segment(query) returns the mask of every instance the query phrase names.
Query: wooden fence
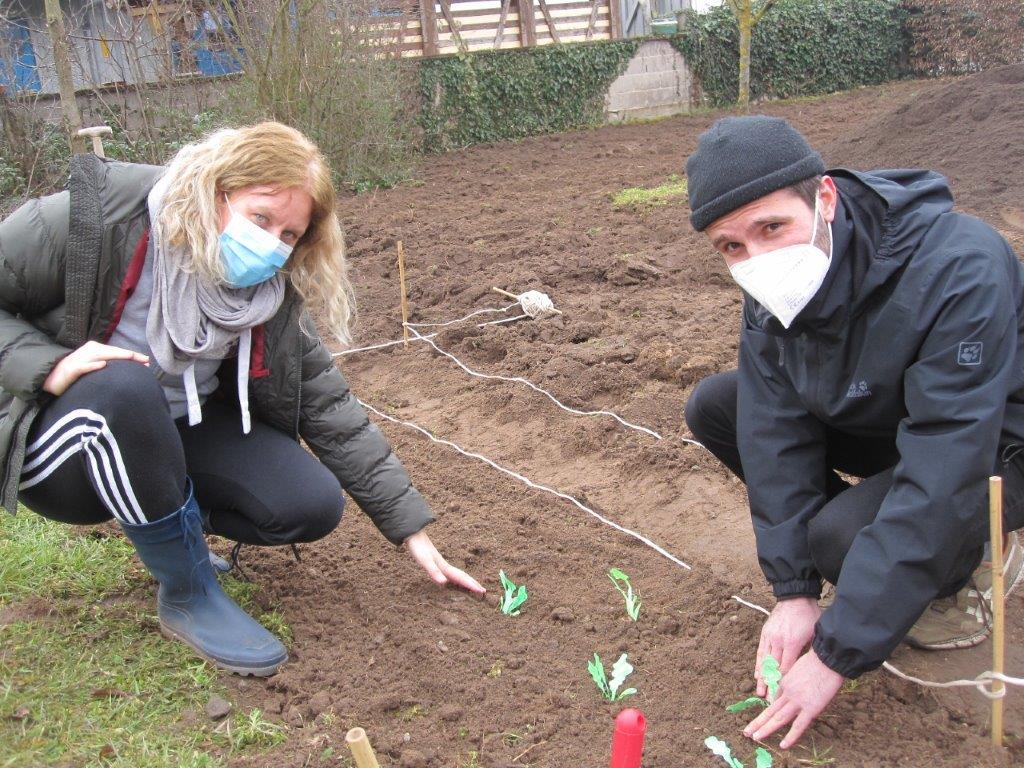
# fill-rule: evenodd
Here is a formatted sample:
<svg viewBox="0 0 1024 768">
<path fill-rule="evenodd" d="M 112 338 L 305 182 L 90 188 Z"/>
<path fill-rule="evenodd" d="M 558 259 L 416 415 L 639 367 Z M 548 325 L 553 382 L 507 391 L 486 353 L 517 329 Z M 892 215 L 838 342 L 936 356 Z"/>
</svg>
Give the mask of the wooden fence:
<svg viewBox="0 0 1024 768">
<path fill-rule="evenodd" d="M 616 39 L 621 37 L 620 0 L 435 0 L 425 0 L 414 5 L 410 4 L 387 13 L 380 21 L 380 33 L 395 41 L 403 57 L 432 56 L 469 51 L 506 49 L 571 42 Z"/>
</svg>

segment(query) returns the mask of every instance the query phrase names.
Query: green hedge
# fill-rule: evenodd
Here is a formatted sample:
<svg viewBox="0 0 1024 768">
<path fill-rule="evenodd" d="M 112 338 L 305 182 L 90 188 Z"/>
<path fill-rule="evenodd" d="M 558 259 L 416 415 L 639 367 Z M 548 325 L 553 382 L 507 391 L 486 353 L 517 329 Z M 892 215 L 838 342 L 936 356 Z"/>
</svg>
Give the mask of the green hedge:
<svg viewBox="0 0 1024 768">
<path fill-rule="evenodd" d="M 624 71 L 640 43 L 637 39 L 546 46 L 519 50 L 471 53 L 424 60 L 420 65 L 421 110 L 420 117 L 424 150 L 437 152 L 483 142 L 494 142 L 593 126 L 602 123 L 605 94 L 616 77 Z"/>
<path fill-rule="evenodd" d="M 903 27 L 904 12 L 898 0 L 779 0 L 753 30 L 751 49 L 751 98 L 782 98 L 832 92 L 894 79 L 899 76 L 901 55 L 905 46 Z M 715 107 L 735 103 L 738 93 L 738 29 L 736 19 L 728 4 L 703 14 L 685 10 L 680 16 L 680 33 L 671 40 L 684 56 L 701 84 L 706 100 Z"/>
</svg>

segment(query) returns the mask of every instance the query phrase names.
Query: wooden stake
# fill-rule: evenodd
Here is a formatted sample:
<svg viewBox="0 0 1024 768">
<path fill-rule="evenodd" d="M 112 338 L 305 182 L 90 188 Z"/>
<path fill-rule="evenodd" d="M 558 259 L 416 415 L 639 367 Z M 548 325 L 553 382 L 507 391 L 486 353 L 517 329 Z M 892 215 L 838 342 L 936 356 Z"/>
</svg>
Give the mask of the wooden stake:
<svg viewBox="0 0 1024 768">
<path fill-rule="evenodd" d="M 405 276 L 404 248 L 402 241 L 398 241 L 397 245 L 398 253 L 398 260 L 400 276 L 401 306 L 403 328 L 404 346 L 407 346 L 409 341 L 408 316 L 407 296 Z"/>
<path fill-rule="evenodd" d="M 504 296 L 511 298 L 518 301 L 520 297 L 517 295 L 504 290 L 497 287 L 492 287 L 493 291 Z"/>
<path fill-rule="evenodd" d="M 1000 674 L 1004 673 L 1005 639 L 1004 634 L 1005 612 L 1003 563 L 1002 477 L 992 475 L 989 479 L 990 509 L 990 527 L 992 579 L 993 633 L 993 672 Z M 992 741 L 995 746 L 1003 747 L 1003 698 L 992 700 L 992 720 L 991 731 Z M 999 680 L 994 680 L 992 687 L 994 693 L 1005 690 L 1005 684 Z"/>
<path fill-rule="evenodd" d="M 367 737 L 365 730 L 359 726 L 348 731 L 345 738 L 346 743 L 352 753 L 357 768 L 380 768 L 379 764 Z"/>
</svg>

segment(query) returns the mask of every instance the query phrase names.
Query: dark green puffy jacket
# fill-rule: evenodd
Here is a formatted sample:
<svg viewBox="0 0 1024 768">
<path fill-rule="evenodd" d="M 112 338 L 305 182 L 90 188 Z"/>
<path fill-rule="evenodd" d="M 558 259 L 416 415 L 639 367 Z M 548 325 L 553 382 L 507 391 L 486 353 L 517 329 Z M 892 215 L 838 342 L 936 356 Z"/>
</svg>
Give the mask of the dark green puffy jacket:
<svg viewBox="0 0 1024 768">
<path fill-rule="evenodd" d="M 136 247 L 149 226 L 146 196 L 164 168 L 101 160 L 92 154 L 73 158 L 68 191 L 28 202 L 0 224 L 0 453 L 3 463 L 2 504 L 12 513 L 16 512 L 18 484 L 31 420 L 52 396 L 42 390 L 43 382 L 59 360 L 89 340 L 107 341 L 138 275 L 129 266 L 140 266 L 145 251 Z M 253 358 L 250 362 L 250 406 L 255 417 L 298 440 L 300 436 L 389 540 L 397 545 L 434 520 L 428 507 L 377 427 L 370 423 L 321 339 L 299 295 L 290 286 L 278 313 L 254 333 Z M 235 381 L 233 375 L 223 371 L 222 380 Z"/>
</svg>

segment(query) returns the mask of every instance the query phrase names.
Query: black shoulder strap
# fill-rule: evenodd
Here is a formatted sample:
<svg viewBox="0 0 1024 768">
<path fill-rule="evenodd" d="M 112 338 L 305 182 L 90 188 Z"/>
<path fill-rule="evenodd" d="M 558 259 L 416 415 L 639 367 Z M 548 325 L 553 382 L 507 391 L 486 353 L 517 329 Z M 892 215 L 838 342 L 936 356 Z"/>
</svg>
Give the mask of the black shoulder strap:
<svg viewBox="0 0 1024 768">
<path fill-rule="evenodd" d="M 70 167 L 69 189 L 70 197 L 70 217 L 66 256 L 65 303 L 65 323 L 56 338 L 59 343 L 70 348 L 76 348 L 87 341 L 90 311 L 95 291 L 104 227 L 104 219 L 99 190 L 99 180 L 102 174 L 102 161 L 94 154 L 78 154 L 73 156 Z"/>
</svg>

